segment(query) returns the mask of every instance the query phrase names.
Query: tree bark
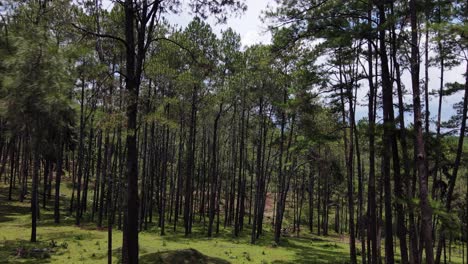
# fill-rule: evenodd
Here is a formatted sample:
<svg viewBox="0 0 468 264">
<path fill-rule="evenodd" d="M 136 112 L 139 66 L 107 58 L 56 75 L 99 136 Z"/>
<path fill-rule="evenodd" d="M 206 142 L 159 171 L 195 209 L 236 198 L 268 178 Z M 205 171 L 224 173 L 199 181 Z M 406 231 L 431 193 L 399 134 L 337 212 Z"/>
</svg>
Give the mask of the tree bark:
<svg viewBox="0 0 468 264">
<path fill-rule="evenodd" d="M 386 46 L 386 32 L 384 28 L 386 21 L 385 9 L 383 4 L 378 5 L 379 13 L 379 21 L 380 25 L 379 36 L 382 82 L 383 104 L 383 111 L 384 127 L 382 155 L 382 175 L 384 183 L 385 203 L 385 262 L 388 264 L 394 264 L 394 259 L 393 244 L 392 201 L 391 180 L 390 155 L 392 147 L 392 139 L 394 128 L 394 120 L 392 120 L 393 104 L 392 100 L 393 92 L 390 76 Z M 397 150 L 393 149 L 394 153 Z"/>
<path fill-rule="evenodd" d="M 432 209 L 429 204 L 428 189 L 428 173 L 426 169 L 426 155 L 424 138 L 422 128 L 422 118 L 420 93 L 419 72 L 420 69 L 418 41 L 418 26 L 416 6 L 416 0 L 410 0 L 411 39 L 411 55 L 410 59 L 411 67 L 411 75 L 413 96 L 414 128 L 416 135 L 415 147 L 416 153 L 416 165 L 418 174 L 420 197 L 421 221 L 421 238 L 424 245 L 426 256 L 426 264 L 434 264 L 432 230 Z"/>
<path fill-rule="evenodd" d="M 30 242 L 35 242 L 37 241 L 36 234 L 37 220 L 39 207 L 38 202 L 38 182 L 40 166 L 39 142 L 39 141 L 38 137 L 35 139 L 34 158 L 33 174 L 32 183 L 31 208 L 32 219 L 31 238 Z"/>
<path fill-rule="evenodd" d="M 125 0 L 124 6 L 125 18 L 126 61 L 126 90 L 129 92 L 126 112 L 127 118 L 127 135 L 126 139 L 127 157 L 126 175 L 127 179 L 127 188 L 126 221 L 124 224 L 124 236 L 122 250 L 125 256 L 124 260 L 129 261 L 124 263 L 138 264 L 138 210 L 139 206 L 138 195 L 138 157 L 136 137 L 137 131 L 138 98 L 139 88 L 139 80 L 136 75 L 137 66 L 135 60 L 135 54 L 136 52 L 134 34 L 135 8 L 133 0 Z"/>
<path fill-rule="evenodd" d="M 447 212 L 451 212 L 453 195 L 460 165 L 463 152 L 463 146 L 466 129 L 466 123 L 468 108 L 468 60 L 467 62 L 465 76 L 464 94 L 462 115 L 461 118 L 461 125 L 460 129 L 457 149 L 456 156 L 452 173 L 449 183 L 446 200 L 445 208 Z M 445 233 L 442 227 L 441 233 L 439 237 L 439 241 L 437 246 L 436 263 L 440 263 L 441 251 L 442 245 L 445 241 Z"/>
<path fill-rule="evenodd" d="M 56 175 L 55 182 L 55 193 L 54 214 L 54 222 L 57 224 L 61 223 L 60 222 L 60 188 L 62 172 L 63 162 L 63 151 L 64 145 L 60 139 L 59 148 L 59 153 L 57 159 Z"/>
</svg>

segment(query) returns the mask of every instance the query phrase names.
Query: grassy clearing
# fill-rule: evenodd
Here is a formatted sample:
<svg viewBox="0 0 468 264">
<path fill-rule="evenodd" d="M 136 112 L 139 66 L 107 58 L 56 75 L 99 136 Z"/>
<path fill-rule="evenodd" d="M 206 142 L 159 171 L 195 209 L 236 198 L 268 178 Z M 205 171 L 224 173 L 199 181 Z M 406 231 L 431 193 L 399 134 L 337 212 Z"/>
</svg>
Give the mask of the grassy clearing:
<svg viewBox="0 0 468 264">
<path fill-rule="evenodd" d="M 158 253 L 173 250 L 187 249 L 192 248 L 207 256 L 236 263 L 347 263 L 348 257 L 348 245 L 345 237 L 334 235 L 326 237 L 319 237 L 305 234 L 300 237 L 289 237 L 283 239 L 281 245 L 277 247 L 272 244 L 272 233 L 267 231 L 255 246 L 249 243 L 249 236 L 250 230 L 244 230 L 244 235 L 238 238 L 233 237 L 230 229 L 222 230 L 216 237 L 210 238 L 205 237 L 206 231 L 202 226 L 196 226 L 191 236 L 185 237 L 181 226 L 176 234 L 168 227 L 166 236 L 160 237 L 158 228 L 152 227 L 147 231 L 141 232 L 139 237 L 141 263 L 157 263 Z M 38 223 L 38 243 L 30 243 L 30 224 L 29 199 L 22 203 L 16 201 L 8 202 L 6 196 L 7 188 L 0 188 L 0 263 L 107 263 L 107 229 L 97 230 L 95 223 L 85 223 L 79 227 L 74 225 L 74 218 L 66 217 L 66 212 L 62 212 L 62 222 L 59 226 L 53 223 L 52 200 L 48 210 L 41 210 L 41 219 Z M 119 263 L 118 257 L 120 253 L 122 234 L 120 230 L 114 230 L 113 237 L 113 263 Z M 18 251 L 27 252 L 32 250 L 39 251 L 38 255 L 20 257 Z M 453 263 L 461 263 L 461 259 L 452 257 Z"/>
<path fill-rule="evenodd" d="M 41 209 L 41 218 L 38 224 L 38 243 L 30 243 L 30 224 L 31 218 L 29 208 L 29 199 L 22 203 L 15 201 L 7 201 L 7 189 L 4 185 L 0 190 L 0 263 L 107 263 L 107 229 L 97 230 L 94 223 L 85 223 L 79 227 L 74 225 L 74 219 L 62 211 L 62 222 L 59 226 L 53 223 L 52 202 L 46 210 Z M 191 236 L 185 238 L 181 226 L 176 234 L 168 229 L 166 237 L 161 237 L 157 228 L 153 227 L 146 231 L 140 233 L 140 251 L 142 263 L 154 263 L 154 254 L 163 251 L 193 248 L 208 256 L 226 260 L 232 263 L 345 263 L 348 258 L 347 244 L 341 242 L 339 237 L 318 238 L 309 235 L 299 238 L 292 237 L 283 239 L 282 244 L 276 248 L 272 243 L 272 233 L 267 231 L 255 246 L 249 243 L 249 236 L 250 230 L 244 230 L 244 235 L 238 238 L 233 237 L 230 229 L 222 230 L 216 237 L 210 238 L 205 237 L 206 231 L 200 226 L 196 226 Z M 122 233 L 118 230 L 114 230 L 113 237 L 113 262 L 117 263 L 121 245 Z M 27 252 L 32 249 L 39 250 L 46 249 L 44 255 L 18 257 L 18 249 Z M 65 203 L 63 208 L 68 208 Z"/>
</svg>

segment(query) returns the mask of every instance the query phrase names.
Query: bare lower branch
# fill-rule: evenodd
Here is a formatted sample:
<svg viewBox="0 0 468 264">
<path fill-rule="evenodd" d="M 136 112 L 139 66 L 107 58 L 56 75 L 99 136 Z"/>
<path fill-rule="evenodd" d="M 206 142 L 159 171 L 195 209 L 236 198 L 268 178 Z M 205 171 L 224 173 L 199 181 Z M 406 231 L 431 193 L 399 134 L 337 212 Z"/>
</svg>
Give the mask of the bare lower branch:
<svg viewBox="0 0 468 264">
<path fill-rule="evenodd" d="M 111 39 L 116 40 L 120 42 L 126 46 L 124 47 L 128 47 L 128 46 L 127 42 L 123 39 L 119 37 L 113 35 L 105 34 L 98 33 L 90 31 L 84 28 L 80 27 L 73 23 L 71 23 L 72 26 L 77 29 L 87 34 L 92 35 L 98 37 L 108 38 Z"/>
</svg>

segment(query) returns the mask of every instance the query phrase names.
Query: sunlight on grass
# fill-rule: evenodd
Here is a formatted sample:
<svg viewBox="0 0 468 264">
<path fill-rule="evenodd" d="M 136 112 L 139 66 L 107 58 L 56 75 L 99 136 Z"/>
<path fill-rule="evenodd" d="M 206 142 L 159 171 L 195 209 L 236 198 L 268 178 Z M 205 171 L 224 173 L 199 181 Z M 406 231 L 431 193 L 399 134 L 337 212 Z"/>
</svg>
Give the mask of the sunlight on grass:
<svg viewBox="0 0 468 264">
<path fill-rule="evenodd" d="M 291 237 L 283 238 L 279 246 L 273 245 L 273 234 L 267 230 L 255 246 L 250 244 L 250 229 L 245 229 L 241 237 L 235 238 L 230 229 L 221 229 L 219 234 L 211 239 L 206 237 L 206 231 L 201 225 L 194 226 L 193 233 L 189 237 L 185 237 L 181 225 L 175 234 L 169 226 L 164 237 L 160 237 L 158 227 L 151 226 L 148 231 L 141 232 L 139 238 L 141 263 L 158 263 L 155 253 L 183 249 L 194 249 L 207 256 L 217 258 L 235 263 L 347 263 L 348 257 L 348 245 L 345 237 L 333 234 L 327 237 L 320 237 L 304 234 L 299 237 Z M 66 212 L 62 211 L 62 222 L 59 226 L 53 223 L 52 200 L 47 210 L 41 210 L 41 219 L 38 223 L 38 243 L 30 243 L 30 223 L 29 200 L 23 203 L 6 201 L 5 192 L 0 192 L 0 263 L 107 263 L 107 229 L 98 230 L 93 223 L 84 223 L 81 227 L 74 226 L 74 218 L 67 216 Z M 118 264 L 122 239 L 122 232 L 115 229 L 113 236 L 113 262 Z M 18 256 L 18 249 L 30 250 L 35 249 L 46 250 L 45 256 Z M 461 263 L 461 258 L 452 256 L 452 263 Z"/>
</svg>

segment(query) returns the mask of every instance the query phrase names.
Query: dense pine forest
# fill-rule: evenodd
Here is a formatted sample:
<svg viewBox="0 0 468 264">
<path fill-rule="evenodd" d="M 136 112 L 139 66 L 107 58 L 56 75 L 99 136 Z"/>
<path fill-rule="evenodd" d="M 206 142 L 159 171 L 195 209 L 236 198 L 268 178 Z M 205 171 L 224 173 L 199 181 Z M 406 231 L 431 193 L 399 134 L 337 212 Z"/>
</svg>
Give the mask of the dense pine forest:
<svg viewBox="0 0 468 264">
<path fill-rule="evenodd" d="M 468 104 L 468 1 L 452 0 L 275 0 L 266 6 L 259 18 L 271 36 L 270 42 L 244 46 L 235 25 L 215 30 L 234 17 L 242 17 L 255 0 L 75 0 L 6 0 L 0 2 L 0 263 L 339 263 L 468 264 L 468 144 L 465 139 Z M 174 17 L 189 15 L 191 21 L 184 27 L 174 23 Z"/>
</svg>

